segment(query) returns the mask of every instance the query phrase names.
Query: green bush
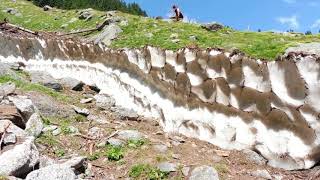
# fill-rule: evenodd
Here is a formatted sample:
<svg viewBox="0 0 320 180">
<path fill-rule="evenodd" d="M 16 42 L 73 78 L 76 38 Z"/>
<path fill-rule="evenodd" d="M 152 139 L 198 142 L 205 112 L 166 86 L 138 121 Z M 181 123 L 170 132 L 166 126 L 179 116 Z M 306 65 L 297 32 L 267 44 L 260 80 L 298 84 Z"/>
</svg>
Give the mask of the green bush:
<svg viewBox="0 0 320 180">
<path fill-rule="evenodd" d="M 137 164 L 132 167 L 129 173 L 129 175 L 131 178 L 138 179 L 148 179 L 152 180 L 165 179 L 168 175 L 168 173 L 160 171 L 158 168 L 153 167 L 148 164 Z"/>
<path fill-rule="evenodd" d="M 65 9 L 78 9 L 91 8 L 104 11 L 117 10 L 128 13 L 136 15 L 147 16 L 146 12 L 140 8 L 140 6 L 136 3 L 128 3 L 128 4 L 121 0 L 67 0 L 33 0 L 33 3 L 41 7 L 47 5 L 51 5 L 49 6 Z"/>
<path fill-rule="evenodd" d="M 106 153 L 106 157 L 107 155 L 108 160 L 113 161 L 118 161 L 124 157 L 124 153 L 122 148 L 120 147 L 110 146 L 109 145 Z"/>
</svg>

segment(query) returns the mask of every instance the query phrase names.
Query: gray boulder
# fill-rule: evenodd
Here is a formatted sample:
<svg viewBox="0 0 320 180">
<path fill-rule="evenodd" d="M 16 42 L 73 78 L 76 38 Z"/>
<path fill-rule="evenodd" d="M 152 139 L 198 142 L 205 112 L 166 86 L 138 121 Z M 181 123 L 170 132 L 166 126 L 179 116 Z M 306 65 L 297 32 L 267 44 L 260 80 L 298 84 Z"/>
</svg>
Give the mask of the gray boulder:
<svg viewBox="0 0 320 180">
<path fill-rule="evenodd" d="M 45 180 L 73 180 L 77 179 L 77 177 L 72 168 L 66 167 L 62 165 L 56 164 L 55 164 L 33 171 L 27 175 L 26 180 Z"/>
<path fill-rule="evenodd" d="M 46 4 L 43 8 L 44 11 L 48 11 L 53 9 L 51 6 L 47 5 Z"/>
<path fill-rule="evenodd" d="M 8 8 L 4 11 L 7 13 L 14 15 L 20 12 L 16 9 L 14 8 Z"/>
<path fill-rule="evenodd" d="M 99 34 L 93 37 L 94 44 L 98 44 L 102 43 L 108 46 L 111 44 L 112 40 L 116 39 L 118 36 L 122 31 L 122 30 L 119 26 L 114 24 L 110 24 L 110 25 L 105 27 L 103 31 Z"/>
<path fill-rule="evenodd" d="M 118 134 L 118 138 L 125 140 L 142 140 L 144 137 L 145 136 L 141 133 L 135 130 L 123 130 L 121 131 L 120 131 L 116 134 Z"/>
<path fill-rule="evenodd" d="M 136 120 L 140 117 L 139 116 L 134 110 L 120 107 L 111 107 L 111 111 L 115 112 L 117 115 L 119 119 L 124 120 Z"/>
<path fill-rule="evenodd" d="M 173 172 L 177 171 L 177 165 L 173 163 L 167 162 L 161 162 L 163 163 L 160 163 L 156 166 L 158 167 L 160 171 L 165 172 Z"/>
<path fill-rule="evenodd" d="M 80 102 L 81 104 L 85 104 L 89 103 L 93 101 L 93 98 L 84 98 L 86 99 L 81 99 Z"/>
<path fill-rule="evenodd" d="M 82 91 L 83 89 L 84 83 L 76 79 L 67 77 L 68 78 L 64 78 L 60 80 L 61 84 L 66 87 L 72 90 L 77 91 Z"/>
<path fill-rule="evenodd" d="M 33 104 L 33 103 L 28 97 L 24 96 L 17 95 L 19 96 L 10 96 L 8 97 L 9 99 L 17 108 L 22 114 L 25 119 L 29 119 L 33 113 L 35 113 L 36 108 L 35 107 Z"/>
<path fill-rule="evenodd" d="M 204 165 L 205 166 L 201 166 L 197 167 L 193 170 L 192 171 L 189 180 L 219 180 L 219 176 L 216 170 L 212 167 Z"/>
<path fill-rule="evenodd" d="M 260 155 L 254 151 L 247 149 L 245 150 L 243 150 L 243 152 L 246 156 L 247 159 L 257 164 L 258 165 L 265 165 L 267 162 L 267 160 L 265 159 Z"/>
<path fill-rule="evenodd" d="M 44 126 L 41 118 L 39 114 L 38 113 L 34 113 L 29 119 L 27 123 L 26 122 L 26 126 L 25 130 L 27 134 L 31 136 L 38 137 L 41 133 Z"/>
<path fill-rule="evenodd" d="M 30 71 L 30 75 L 31 81 L 32 83 L 36 83 L 41 84 L 49 88 L 53 89 L 57 91 L 59 91 L 63 89 L 60 83 L 56 80 L 49 74 L 45 72 L 39 71 L 32 71 L 31 73 Z"/>
<path fill-rule="evenodd" d="M 125 145 L 125 142 L 119 139 L 113 138 L 111 138 L 107 140 L 107 144 L 109 144 L 116 147 L 121 147 Z"/>
<path fill-rule="evenodd" d="M 14 94 L 14 93 L 16 89 L 16 87 L 14 83 L 9 82 L 7 83 L 1 84 L 0 89 L 0 96 L 7 96 L 9 95 Z"/>
<path fill-rule="evenodd" d="M 86 9 L 79 12 L 79 16 L 78 17 L 79 19 L 88 21 L 88 20 L 92 19 L 93 15 L 92 13 L 92 9 L 90 8 L 88 9 Z"/>
<path fill-rule="evenodd" d="M 3 140 L 3 144 L 6 145 L 15 144 L 17 142 L 17 138 L 15 134 L 13 133 L 7 133 L 4 138 Z"/>
<path fill-rule="evenodd" d="M 0 174 L 4 175 L 20 177 L 23 177 L 35 168 L 39 161 L 39 153 L 35 145 L 34 144 L 34 139 L 33 137 L 29 137 L 25 139 L 25 140 L 22 144 L 16 145 L 14 148 L 4 152 L 0 155 Z"/>
<path fill-rule="evenodd" d="M 115 99 L 107 95 L 103 94 L 98 94 L 94 96 L 94 97 L 96 101 L 96 106 L 98 107 L 106 110 L 109 109 L 115 105 Z"/>
<path fill-rule="evenodd" d="M 251 175 L 258 178 L 269 179 L 271 180 L 272 178 L 268 171 L 266 170 L 257 170 L 253 172 L 251 172 Z"/>
<path fill-rule="evenodd" d="M 76 106 L 72 106 L 75 112 L 82 115 L 87 116 L 91 113 L 90 112 L 88 109 L 84 108 L 83 109 Z"/>
<path fill-rule="evenodd" d="M 292 53 L 302 52 L 308 54 L 314 54 L 320 56 L 320 43 L 312 42 L 314 43 L 311 43 L 301 44 L 295 47 L 291 47 L 286 50 L 285 53 L 287 56 L 288 54 L 294 52 Z"/>
<path fill-rule="evenodd" d="M 213 31 L 214 32 L 222 29 L 225 27 L 221 24 L 217 23 L 207 23 L 209 24 L 205 24 L 201 25 L 201 27 L 209 31 Z"/>
<path fill-rule="evenodd" d="M 9 76 L 14 79 L 18 79 L 22 80 L 21 79 L 15 72 L 15 71 L 12 70 L 10 65 L 9 64 L 1 63 L 0 64 L 0 76 L 8 75 Z"/>
</svg>

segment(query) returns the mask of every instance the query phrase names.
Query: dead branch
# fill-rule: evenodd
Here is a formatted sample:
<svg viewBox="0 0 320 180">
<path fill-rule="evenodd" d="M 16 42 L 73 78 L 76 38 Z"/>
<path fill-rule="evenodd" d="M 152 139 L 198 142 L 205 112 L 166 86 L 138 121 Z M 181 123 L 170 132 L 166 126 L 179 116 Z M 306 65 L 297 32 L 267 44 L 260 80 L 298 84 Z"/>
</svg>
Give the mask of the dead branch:
<svg viewBox="0 0 320 180">
<path fill-rule="evenodd" d="M 32 31 L 28 29 L 22 27 L 9 23 L 5 21 L 5 22 L 0 23 L 1 26 L 5 25 L 10 27 L 13 28 L 23 31 L 27 33 L 33 34 L 34 35 L 38 35 L 38 32 Z"/>
<path fill-rule="evenodd" d="M 105 26 L 110 24 L 110 19 L 105 20 L 102 24 L 100 24 L 95 28 L 87 29 L 79 31 L 73 32 L 62 34 L 59 36 L 64 36 L 76 34 L 87 33 L 85 32 L 91 33 L 95 31 L 101 31 Z"/>
<path fill-rule="evenodd" d="M 119 131 L 120 130 L 116 130 L 116 131 L 107 137 L 106 139 L 109 139 L 116 135 Z"/>
</svg>

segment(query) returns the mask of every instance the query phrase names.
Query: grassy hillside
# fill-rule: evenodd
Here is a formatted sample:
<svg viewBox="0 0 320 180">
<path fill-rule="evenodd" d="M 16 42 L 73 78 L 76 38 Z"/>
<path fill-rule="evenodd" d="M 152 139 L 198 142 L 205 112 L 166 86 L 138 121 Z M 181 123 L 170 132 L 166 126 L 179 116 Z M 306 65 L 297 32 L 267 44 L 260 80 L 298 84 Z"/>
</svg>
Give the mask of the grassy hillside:
<svg viewBox="0 0 320 180">
<path fill-rule="evenodd" d="M 320 42 L 320 35 L 303 35 L 295 37 L 267 32 L 242 32 L 226 28 L 217 32 L 209 32 L 201 28 L 199 25 L 179 22 L 180 23 L 169 22 L 120 13 L 118 14 L 128 20 L 128 25 L 120 27 L 124 30 L 118 38 L 112 43 L 112 47 L 118 48 L 129 47 L 141 47 L 147 44 L 175 50 L 187 46 L 198 46 L 202 48 L 214 47 L 227 48 L 237 48 L 243 51 L 252 57 L 261 58 L 272 60 L 278 55 L 284 52 L 286 48 L 302 43 L 313 42 Z M 31 2 L 23 0 L 17 0 L 17 3 L 14 3 L 10 0 L 1 0 L 0 7 L 0 19 L 8 18 L 10 22 L 32 30 L 43 31 L 61 31 L 66 32 L 95 27 L 97 23 L 101 23 L 103 20 L 102 16 L 105 12 L 93 10 L 95 16 L 90 21 L 78 20 L 78 10 L 62 10 L 56 9 L 45 12 L 41 8 L 34 6 Z M 12 15 L 2 11 L 11 7 L 17 9 L 21 14 Z M 179 42 L 172 42 L 172 36 L 177 36 L 176 38 L 180 40 Z M 196 40 L 190 38 L 190 36 L 196 36 Z M 69 24 L 66 26 L 62 25 Z"/>
</svg>

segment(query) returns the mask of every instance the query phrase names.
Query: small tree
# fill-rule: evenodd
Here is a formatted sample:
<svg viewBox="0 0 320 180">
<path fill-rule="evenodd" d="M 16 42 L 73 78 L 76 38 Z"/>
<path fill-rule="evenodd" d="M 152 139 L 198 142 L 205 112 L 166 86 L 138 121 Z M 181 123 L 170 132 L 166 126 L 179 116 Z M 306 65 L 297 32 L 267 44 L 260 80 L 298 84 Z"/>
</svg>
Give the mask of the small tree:
<svg viewBox="0 0 320 180">
<path fill-rule="evenodd" d="M 305 35 L 312 35 L 312 32 L 309 30 L 305 32 Z"/>
</svg>

